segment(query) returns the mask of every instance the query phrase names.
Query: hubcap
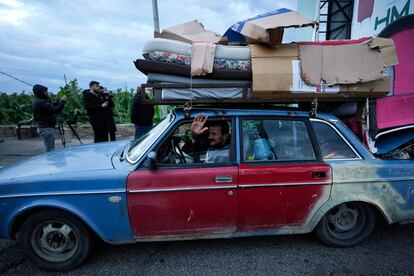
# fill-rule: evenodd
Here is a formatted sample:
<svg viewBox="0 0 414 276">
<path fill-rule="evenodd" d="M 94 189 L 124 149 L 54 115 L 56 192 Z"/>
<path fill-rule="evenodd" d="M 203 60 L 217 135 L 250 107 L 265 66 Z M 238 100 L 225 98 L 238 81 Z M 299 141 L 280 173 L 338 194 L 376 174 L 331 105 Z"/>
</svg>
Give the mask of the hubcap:
<svg viewBox="0 0 414 276">
<path fill-rule="evenodd" d="M 343 204 L 344 205 L 341 205 L 336 213 L 329 216 L 329 221 L 334 227 L 337 231 L 341 232 L 348 231 L 355 227 L 357 223 L 358 217 L 358 211 L 354 209 L 349 208 L 347 205 Z"/>
<path fill-rule="evenodd" d="M 33 248 L 38 255 L 46 260 L 51 261 L 58 262 L 67 260 L 73 256 L 78 246 L 78 238 L 75 231 L 68 225 L 62 222 L 56 221 L 49 221 L 42 224 L 38 225 L 32 235 L 31 241 Z"/>
</svg>

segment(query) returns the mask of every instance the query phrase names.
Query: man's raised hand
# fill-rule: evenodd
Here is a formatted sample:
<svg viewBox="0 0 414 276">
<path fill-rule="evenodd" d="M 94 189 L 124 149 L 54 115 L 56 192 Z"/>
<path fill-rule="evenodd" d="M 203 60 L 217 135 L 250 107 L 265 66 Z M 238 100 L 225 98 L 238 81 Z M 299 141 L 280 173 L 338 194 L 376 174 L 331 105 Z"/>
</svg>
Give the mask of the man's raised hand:
<svg viewBox="0 0 414 276">
<path fill-rule="evenodd" d="M 193 134 L 198 135 L 202 134 L 208 130 L 208 127 L 204 127 L 205 124 L 207 120 L 207 116 L 205 114 L 201 113 L 195 117 L 193 122 L 191 126 L 191 130 Z"/>
</svg>

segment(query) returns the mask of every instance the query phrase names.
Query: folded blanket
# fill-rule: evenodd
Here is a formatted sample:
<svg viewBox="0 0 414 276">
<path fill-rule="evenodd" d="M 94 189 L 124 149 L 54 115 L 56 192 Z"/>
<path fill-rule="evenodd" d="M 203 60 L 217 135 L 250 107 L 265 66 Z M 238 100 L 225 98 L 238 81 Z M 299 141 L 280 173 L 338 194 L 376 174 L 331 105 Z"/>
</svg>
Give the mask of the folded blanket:
<svg viewBox="0 0 414 276">
<path fill-rule="evenodd" d="M 213 69 L 214 57 L 216 45 L 214 43 L 196 42 L 192 44 L 191 70 L 191 76 L 203 76 L 207 74 L 212 73 Z"/>
</svg>

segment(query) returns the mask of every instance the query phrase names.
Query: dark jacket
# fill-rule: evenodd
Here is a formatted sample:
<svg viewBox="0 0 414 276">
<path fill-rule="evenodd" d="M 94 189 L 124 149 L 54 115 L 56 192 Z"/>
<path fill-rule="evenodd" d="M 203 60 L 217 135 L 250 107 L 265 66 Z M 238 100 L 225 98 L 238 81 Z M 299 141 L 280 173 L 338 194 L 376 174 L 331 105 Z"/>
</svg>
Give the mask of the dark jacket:
<svg viewBox="0 0 414 276">
<path fill-rule="evenodd" d="M 142 103 L 141 97 L 141 93 L 138 91 L 135 95 L 132 102 L 131 111 L 131 122 L 136 125 L 141 126 L 149 126 L 153 124 L 154 110 L 154 109 L 153 105 L 147 104 Z"/>
<path fill-rule="evenodd" d="M 39 128 L 54 128 L 56 124 L 56 116 L 61 112 L 64 107 L 64 101 L 51 102 L 47 96 L 42 93 L 38 93 L 34 92 L 35 96 L 32 102 L 32 109 L 34 120 L 37 123 Z"/>
<path fill-rule="evenodd" d="M 108 110 L 112 110 L 111 109 L 114 105 L 112 101 L 108 101 L 108 107 L 106 108 L 102 107 L 102 104 L 107 101 L 107 98 L 101 93 L 93 93 L 89 90 L 84 90 L 83 93 L 83 98 L 85 106 L 85 107 L 90 118 L 90 119 L 105 118 L 108 116 Z"/>
<path fill-rule="evenodd" d="M 90 119 L 91 124 L 95 124 L 105 123 L 109 130 L 116 130 L 115 122 L 114 122 L 112 109 L 114 108 L 114 103 L 112 99 L 107 94 L 101 93 L 92 93 L 89 89 L 83 91 L 83 98 L 86 109 Z M 108 105 L 106 108 L 102 107 L 102 104 L 107 101 Z"/>
</svg>

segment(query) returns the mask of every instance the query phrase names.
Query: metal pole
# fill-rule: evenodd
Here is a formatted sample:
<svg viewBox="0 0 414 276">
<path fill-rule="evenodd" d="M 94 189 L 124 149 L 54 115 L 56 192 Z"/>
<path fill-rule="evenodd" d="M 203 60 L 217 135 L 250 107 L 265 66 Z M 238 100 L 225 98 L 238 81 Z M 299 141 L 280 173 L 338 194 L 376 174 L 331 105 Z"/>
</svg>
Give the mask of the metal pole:
<svg viewBox="0 0 414 276">
<path fill-rule="evenodd" d="M 315 7 L 316 5 L 315 12 L 315 20 L 313 20 L 319 24 L 315 25 L 313 35 L 313 41 L 318 42 L 316 41 L 320 41 L 319 40 L 320 17 L 320 6 L 321 2 L 320 0 L 316 0 L 316 2 Z"/>
<path fill-rule="evenodd" d="M 157 37 L 157 33 L 158 34 L 160 33 L 159 20 L 158 13 L 158 9 L 157 0 L 153 0 L 152 2 L 153 6 L 153 10 L 154 28 L 154 37 Z"/>
</svg>

